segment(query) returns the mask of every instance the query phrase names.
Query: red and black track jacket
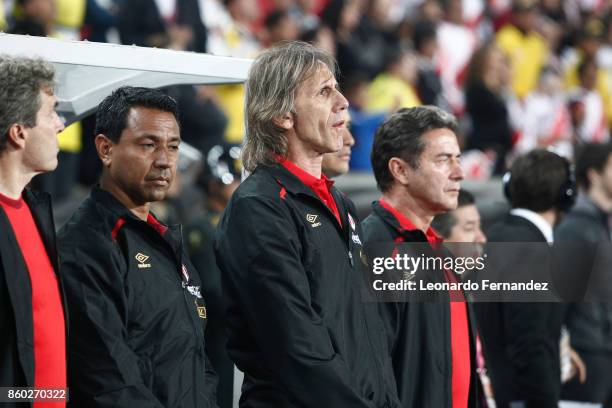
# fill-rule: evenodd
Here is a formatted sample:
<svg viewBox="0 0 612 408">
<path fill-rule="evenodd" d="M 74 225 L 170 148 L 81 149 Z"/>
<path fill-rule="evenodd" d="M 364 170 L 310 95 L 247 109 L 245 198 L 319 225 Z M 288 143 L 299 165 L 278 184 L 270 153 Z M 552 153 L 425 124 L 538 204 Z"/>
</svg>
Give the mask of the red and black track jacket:
<svg viewBox="0 0 612 408">
<path fill-rule="evenodd" d="M 380 303 L 380 309 L 383 319 L 393 360 L 394 371 L 399 396 L 403 408 L 421 408 L 425 407 L 452 408 L 452 380 L 451 331 L 449 296 L 447 292 L 435 292 L 435 298 L 428 298 L 428 302 L 394 302 Z M 426 235 L 420 230 L 404 230 L 394 215 L 375 201 L 372 213 L 362 223 L 365 242 L 369 244 L 395 242 L 403 242 L 428 243 Z M 471 334 L 470 338 L 471 364 L 472 370 L 469 395 L 468 407 L 473 408 L 478 407 L 481 399 L 481 388 L 475 370 L 475 328 L 473 319 L 470 319 Z M 434 276 L 428 278 L 433 282 L 445 282 L 443 271 L 432 271 Z"/>
<path fill-rule="evenodd" d="M 228 304 L 229 354 L 245 374 L 240 407 L 398 407 L 392 369 L 385 344 L 382 322 L 375 305 L 362 302 L 360 295 L 360 233 L 352 203 L 334 188 L 332 192 L 342 220 L 342 228 L 328 207 L 304 183 L 279 164 L 271 166 L 259 166 L 235 192 L 219 224 L 215 249 L 218 264 L 221 269 L 225 296 Z"/>
<path fill-rule="evenodd" d="M 139 219 L 109 193 L 96 187 L 58 234 L 61 265 L 60 277 L 64 284 L 70 320 L 69 330 L 68 377 L 70 405 L 76 407 L 138 408 L 143 407 L 208 408 L 217 406 L 215 394 L 217 380 L 205 354 L 204 336 L 206 313 L 199 275 L 183 251 L 180 226 L 163 226 L 151 218 L 149 223 Z"/>
</svg>

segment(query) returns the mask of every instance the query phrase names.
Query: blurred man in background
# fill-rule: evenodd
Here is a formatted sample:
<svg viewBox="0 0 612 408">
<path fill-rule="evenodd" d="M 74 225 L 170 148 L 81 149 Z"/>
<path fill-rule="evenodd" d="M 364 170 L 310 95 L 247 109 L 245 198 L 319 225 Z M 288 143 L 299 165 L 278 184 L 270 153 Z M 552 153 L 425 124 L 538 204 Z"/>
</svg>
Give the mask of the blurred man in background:
<svg viewBox="0 0 612 408">
<path fill-rule="evenodd" d="M 522 404 L 526 407 L 557 408 L 560 399 L 561 377 L 559 344 L 561 335 L 563 307 L 560 303 L 522 303 L 517 301 L 504 303 L 479 303 L 475 305 L 479 328 L 496 402 L 498 408 L 506 408 L 516 404 Z M 547 244 L 553 243 L 553 227 L 562 213 L 573 204 L 574 196 L 573 183 L 569 163 L 557 154 L 539 148 L 516 159 L 506 177 L 506 193 L 512 207 L 510 213 L 487 232 L 488 242 L 530 243 L 530 247 L 523 247 L 529 254 L 522 252 L 510 258 L 514 262 L 508 272 L 526 267 L 520 262 L 539 262 L 546 266 Z"/>
<path fill-rule="evenodd" d="M 436 216 L 432 222 L 432 226 L 436 232 L 444 238 L 445 242 L 468 243 L 473 243 L 482 244 L 486 243 L 486 238 L 481 228 L 481 220 L 479 212 L 475 204 L 474 196 L 468 190 L 460 189 L 458 197 L 458 204 L 455 210 Z"/>
<path fill-rule="evenodd" d="M 586 144 L 579 150 L 576 163 L 576 179 L 579 189 L 579 193 L 576 203 L 555 229 L 555 241 L 562 243 L 589 243 L 593 246 L 603 245 L 608 249 L 610 244 L 609 216 L 612 211 L 612 144 Z M 586 382 L 582 383 L 577 377 L 563 386 L 562 395 L 565 400 L 583 401 L 602 404 L 606 408 L 612 407 L 612 379 L 608 372 L 612 366 L 612 304 L 600 302 L 584 302 L 569 305 L 566 320 L 572 348 L 576 350 L 586 365 Z"/>
<path fill-rule="evenodd" d="M 240 159 L 241 148 L 238 144 L 225 143 L 211 147 L 205 159 L 205 166 L 198 182 L 206 193 L 205 204 L 205 213 L 189 224 L 185 229 L 184 233 L 190 258 L 198 271 L 206 271 L 206 278 L 202 283 L 202 290 L 206 298 L 209 315 L 205 336 L 208 354 L 212 364 L 219 377 L 219 383 L 217 391 L 219 408 L 232 408 L 233 398 L 234 366 L 226 347 L 228 339 L 225 315 L 226 305 L 223 296 L 221 281 L 221 272 L 216 264 L 213 247 L 215 232 L 220 218 L 232 195 L 240 183 L 242 170 L 242 163 Z"/>
<path fill-rule="evenodd" d="M 348 110 L 345 110 L 347 118 L 343 132 L 343 147 L 337 152 L 324 154 L 322 162 L 322 171 L 327 177 L 332 178 L 340 176 L 348 173 L 350 169 L 349 164 L 351 157 L 351 148 L 356 144 L 350 129 L 351 121 Z"/>
</svg>

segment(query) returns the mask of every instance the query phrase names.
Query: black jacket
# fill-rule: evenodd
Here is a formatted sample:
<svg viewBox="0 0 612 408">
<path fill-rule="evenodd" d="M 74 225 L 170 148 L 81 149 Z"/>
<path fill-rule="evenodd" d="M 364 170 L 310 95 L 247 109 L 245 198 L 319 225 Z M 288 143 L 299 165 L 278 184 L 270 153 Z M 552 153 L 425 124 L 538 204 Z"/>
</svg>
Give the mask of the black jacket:
<svg viewBox="0 0 612 408">
<path fill-rule="evenodd" d="M 0 206 L 0 334 L 0 387 L 34 387 L 34 353 L 33 320 L 31 286 L 28 269 L 23 258 L 10 222 L 2 208 Z M 49 194 L 32 191 L 27 189 L 23 192 L 23 197 L 30 209 L 52 265 L 57 274 L 58 264 L 54 225 L 50 198 Z M 2 403 L 2 407 L 26 407 L 32 405 L 28 403 L 15 404 Z"/>
<path fill-rule="evenodd" d="M 380 303 L 380 311 L 385 323 L 388 340 L 392 353 L 395 377 L 402 407 L 407 408 L 433 407 L 452 408 L 452 365 L 449 293 L 436 293 L 437 298 L 427 302 L 392 302 Z M 428 242 L 425 234 L 419 230 L 403 230 L 395 216 L 375 201 L 372 213 L 362 223 L 365 241 L 369 243 L 382 242 Z M 481 398 L 481 391 L 476 370 L 474 329 L 470 320 L 471 377 L 468 407 L 477 407 Z M 440 271 L 435 271 L 440 273 L 430 279 L 434 282 L 445 282 L 444 277 Z"/>
<path fill-rule="evenodd" d="M 310 189 L 281 165 L 259 166 L 241 185 L 234 194 L 218 226 L 215 252 L 222 275 L 223 288 L 228 306 L 229 354 L 245 374 L 240 407 L 397 407 L 397 402 L 391 366 L 381 333 L 382 323 L 373 305 L 360 301 L 359 268 L 361 243 L 355 212 L 350 201 L 334 188 L 333 195 L 342 219 L 342 228 L 328 208 Z"/>
<path fill-rule="evenodd" d="M 587 302 L 571 304 L 567 309 L 566 324 L 569 330 L 572 347 L 580 351 L 587 351 L 595 353 L 612 353 L 612 303 Z M 597 244 L 603 244 L 603 250 L 609 250 L 611 240 L 608 225 L 608 215 L 602 211 L 589 199 L 585 195 L 580 195 L 576 203 L 564 217 L 555 230 L 555 242 L 576 244 L 581 243 L 588 243 L 592 245 L 589 252 L 595 251 Z"/>
<path fill-rule="evenodd" d="M 560 396 L 560 357 L 559 344 L 563 310 L 562 304 L 556 303 L 477 303 L 475 307 L 482 344 L 496 402 L 498 408 L 507 408 L 512 401 L 523 401 L 528 408 L 533 407 L 538 408 L 557 407 Z M 523 242 L 546 243 L 545 237 L 533 223 L 522 217 L 512 215 L 508 215 L 488 230 L 487 237 L 489 242 Z M 520 259 L 513 257 L 510 268 L 520 268 Z"/>
<path fill-rule="evenodd" d="M 64 283 L 70 319 L 69 334 L 68 378 L 71 405 L 77 407 L 167 407 L 195 408 L 216 407 L 215 397 L 216 377 L 208 363 L 204 348 L 204 332 L 206 321 L 206 309 L 200 291 L 200 277 L 183 251 L 180 227 L 168 227 L 163 236 L 148 223 L 140 220 L 110 194 L 96 187 L 58 234 L 61 262 L 61 277 Z"/>
</svg>

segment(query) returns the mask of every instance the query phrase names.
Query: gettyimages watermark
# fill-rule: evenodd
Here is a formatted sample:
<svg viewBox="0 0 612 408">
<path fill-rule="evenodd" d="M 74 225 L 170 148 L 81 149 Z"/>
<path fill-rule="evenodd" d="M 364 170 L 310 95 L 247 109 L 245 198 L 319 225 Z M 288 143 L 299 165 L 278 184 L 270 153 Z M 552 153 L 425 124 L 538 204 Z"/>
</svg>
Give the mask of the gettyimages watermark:
<svg viewBox="0 0 612 408">
<path fill-rule="evenodd" d="M 362 248 L 361 261 L 363 269 L 362 276 L 362 295 L 365 301 L 382 302 L 440 302 L 468 300 L 474 302 L 612 302 L 612 245 L 608 243 L 593 244 L 579 243 L 562 243 L 551 245 L 544 243 L 490 243 L 486 245 L 462 243 L 443 244 L 415 243 L 382 243 L 366 242 Z"/>
</svg>

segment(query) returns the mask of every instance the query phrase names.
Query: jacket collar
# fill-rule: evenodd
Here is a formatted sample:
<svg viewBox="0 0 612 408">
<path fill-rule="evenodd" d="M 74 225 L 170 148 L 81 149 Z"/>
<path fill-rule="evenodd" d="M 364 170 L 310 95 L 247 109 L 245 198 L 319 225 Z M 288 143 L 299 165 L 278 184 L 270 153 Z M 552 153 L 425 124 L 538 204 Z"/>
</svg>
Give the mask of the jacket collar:
<svg viewBox="0 0 612 408">
<path fill-rule="evenodd" d="M 99 185 L 95 185 L 91 192 L 90 198 L 96 205 L 98 210 L 108 215 L 109 227 L 112 230 L 120 219 L 141 225 L 146 224 L 159 233 L 159 226 L 168 228 L 162 238 L 166 238 L 175 250 L 180 249 L 181 235 L 181 230 L 180 225 L 173 225 L 169 226 L 162 223 L 155 216 L 151 211 L 148 216 L 153 218 L 157 221 L 156 223 L 146 222 L 140 219 L 115 197 L 107 191 L 101 189 Z"/>
<path fill-rule="evenodd" d="M 263 168 L 270 172 L 270 173 L 280 185 L 284 187 L 289 193 L 296 194 L 304 194 L 312 197 L 318 199 L 317 195 L 296 176 L 278 162 L 271 165 L 258 167 L 258 169 Z"/>
<path fill-rule="evenodd" d="M 410 242 L 428 242 L 427 236 L 419 229 L 405 229 L 397 218 L 387 209 L 382 206 L 379 201 L 372 202 L 372 211 L 396 234 L 396 240 L 401 239 L 401 241 Z"/>
<path fill-rule="evenodd" d="M 104 190 L 98 185 L 97 185 L 92 188 L 90 196 L 93 201 L 105 212 L 112 214 L 112 223 L 121 218 L 128 220 L 128 219 L 142 221 L 136 216 L 130 210 L 108 191 Z"/>
<path fill-rule="evenodd" d="M 347 240 L 350 227 L 350 223 L 347 217 L 348 208 L 346 208 L 342 195 L 335 187 L 331 186 L 331 194 L 337 206 L 342 222 L 342 226 L 338 224 L 336 217 L 328 207 L 321 200 L 312 189 L 304 184 L 300 179 L 279 163 L 269 165 L 261 165 L 254 171 L 265 171 L 269 172 L 279 185 L 292 195 L 305 195 L 310 197 L 315 200 L 329 213 L 341 235 Z"/>
</svg>

